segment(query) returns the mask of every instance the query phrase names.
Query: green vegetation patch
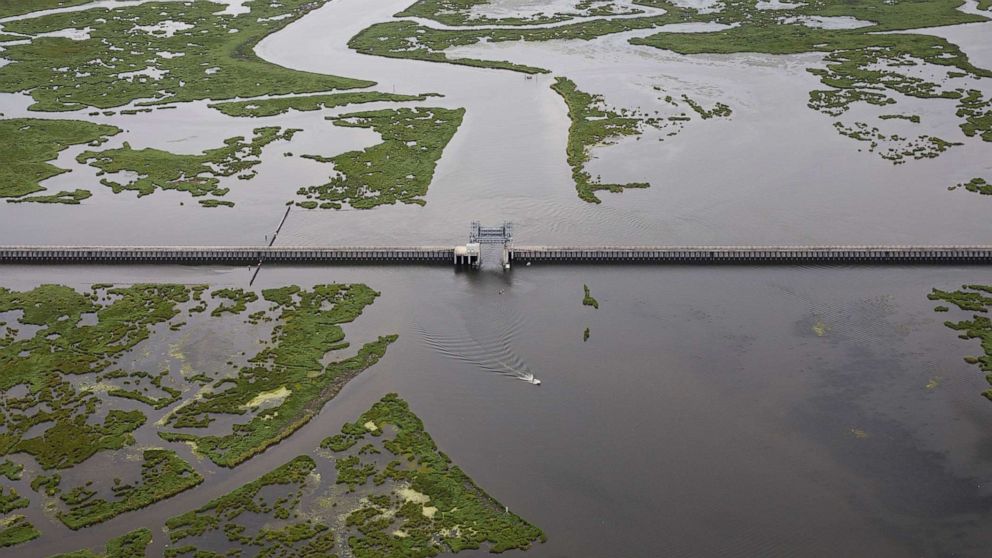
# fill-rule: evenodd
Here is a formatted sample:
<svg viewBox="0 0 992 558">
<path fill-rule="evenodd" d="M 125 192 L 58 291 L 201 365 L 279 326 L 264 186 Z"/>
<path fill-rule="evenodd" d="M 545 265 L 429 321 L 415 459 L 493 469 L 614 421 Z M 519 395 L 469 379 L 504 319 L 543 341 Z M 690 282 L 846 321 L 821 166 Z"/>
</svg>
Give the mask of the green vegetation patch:
<svg viewBox="0 0 992 558">
<path fill-rule="evenodd" d="M 528 74 L 549 73 L 545 69 L 503 61 L 497 61 L 462 58 L 449 58 L 443 51 L 450 47 L 471 45 L 479 42 L 486 36 L 486 32 L 441 30 L 425 27 L 409 21 L 397 21 L 375 24 L 365 29 L 349 40 L 348 46 L 359 53 L 394 58 L 410 59 L 449 63 L 474 67 L 510 70 Z"/>
<path fill-rule="evenodd" d="M 957 116 L 962 118 L 961 129 L 969 136 L 977 135 L 992 142 L 992 99 L 987 99 L 978 90 L 968 88 L 969 82 L 992 76 L 992 72 L 974 66 L 957 46 L 940 37 L 909 33 L 878 34 L 879 31 L 898 31 L 982 21 L 987 18 L 959 11 L 960 0 L 892 2 L 885 0 L 859 0 L 855 2 L 828 0 L 808 2 L 783 10 L 759 10 L 753 0 L 727 0 L 719 13 L 693 16 L 700 19 L 736 26 L 729 29 L 707 33 L 663 33 L 631 39 L 630 43 L 671 50 L 682 54 L 759 52 L 772 54 L 825 53 L 826 68 L 809 68 L 830 89 L 810 91 L 809 107 L 835 117 L 843 114 L 856 102 L 882 107 L 897 104 L 894 93 L 924 99 L 949 99 L 958 101 Z M 848 16 L 870 23 L 857 29 L 823 29 L 802 25 L 798 19 L 811 16 L 830 17 Z M 923 67 L 934 68 L 935 77 L 927 80 L 916 71 Z M 907 119 L 919 124 L 919 117 Z M 937 156 L 941 150 L 929 151 Z"/>
<path fill-rule="evenodd" d="M 14 462 L 8 459 L 4 459 L 0 464 L 0 476 L 6 477 L 9 480 L 18 480 L 21 478 L 23 470 L 23 465 Z"/>
<path fill-rule="evenodd" d="M 38 196 L 30 198 L 24 196 L 46 190 L 39 183 L 44 180 L 69 171 L 48 163 L 58 157 L 58 153 L 74 145 L 86 144 L 97 145 L 106 141 L 108 137 L 120 132 L 120 128 L 75 120 L 54 120 L 19 118 L 0 120 L 0 160 L 5 161 L 0 167 L 0 197 L 13 198 L 7 201 L 29 201 L 48 202 L 62 197 L 61 203 L 75 203 L 90 196 L 88 191 L 78 190 L 74 193 L 61 192 L 55 196 Z"/>
<path fill-rule="evenodd" d="M 712 109 L 707 109 L 684 93 L 681 98 L 704 120 L 712 118 L 728 117 L 732 115 L 732 109 L 727 105 L 723 103 L 717 102 Z"/>
<path fill-rule="evenodd" d="M 58 513 L 59 519 L 69 528 L 75 530 L 106 521 L 122 513 L 142 508 L 191 488 L 201 483 L 204 479 L 190 465 L 171 450 L 157 449 L 144 450 L 140 481 L 134 484 L 115 484 L 112 488 L 113 497 L 110 501 L 96 496 L 97 492 L 83 485 L 62 493 L 61 499 L 68 507 L 68 511 Z"/>
<path fill-rule="evenodd" d="M 49 558 L 145 558 L 147 546 L 152 542 L 152 532 L 148 529 L 142 528 L 112 539 L 107 543 L 105 552 L 98 554 L 88 549 L 53 556 Z"/>
<path fill-rule="evenodd" d="M 586 285 L 583 285 L 584 295 L 582 303 L 586 306 L 591 306 L 598 310 L 599 307 L 599 303 L 591 294 L 590 288 Z"/>
<path fill-rule="evenodd" d="M 247 304 L 257 302 L 258 296 L 253 292 L 237 288 L 225 288 L 211 292 L 211 297 L 216 298 L 221 298 L 230 301 L 230 303 L 221 303 L 211 312 L 211 316 L 215 317 L 220 316 L 225 313 L 239 314 L 243 312 L 247 309 Z"/>
<path fill-rule="evenodd" d="M 588 40 L 609 34 L 675 23 L 718 23 L 735 27 L 714 32 L 696 33 L 660 32 L 652 36 L 631 38 L 630 43 L 671 50 L 682 54 L 762 52 L 772 54 L 825 53 L 826 68 L 810 68 L 829 89 L 811 91 L 809 107 L 835 117 L 847 111 L 854 102 L 886 107 L 898 102 L 893 93 L 926 99 L 958 99 L 957 113 L 964 134 L 992 141 L 992 100 L 968 85 L 992 73 L 972 65 L 958 47 L 942 38 L 920 34 L 877 34 L 881 31 L 899 31 L 983 21 L 987 18 L 959 11 L 961 0 L 949 0 L 892 2 L 888 0 L 819 0 L 773 10 L 759 9 L 756 0 L 725 0 L 706 13 L 660 0 L 638 2 L 667 10 L 660 16 L 590 20 L 547 28 L 511 29 L 432 29 L 407 20 L 375 24 L 353 37 L 349 44 L 356 50 L 368 54 L 534 72 L 535 68 L 521 67 L 509 62 L 448 58 L 446 49 L 483 42 L 567 40 Z M 479 0 L 422 0 L 401 14 L 428 17 L 453 25 L 468 23 L 469 11 Z M 801 24 L 804 18 L 847 16 L 868 23 L 857 29 L 825 29 Z M 943 82 L 920 77 L 907 68 L 922 66 L 947 69 Z M 923 141 L 903 149 L 933 157 L 944 151 Z M 711 110 L 689 103 L 703 118 L 729 115 L 729 107 L 718 105 Z M 585 191 L 583 198 L 591 201 L 596 195 Z"/>
<path fill-rule="evenodd" d="M 477 26 L 484 25 L 515 26 L 540 25 L 562 22 L 581 17 L 617 15 L 629 15 L 643 13 L 643 10 L 621 6 L 610 0 L 582 0 L 576 4 L 575 10 L 566 12 L 557 12 L 553 14 L 539 14 L 527 17 L 509 17 L 493 18 L 471 14 L 472 9 L 477 6 L 488 4 L 491 0 L 419 0 L 406 9 L 396 14 L 395 17 L 417 17 L 431 19 L 448 26 L 473 25 Z"/>
<path fill-rule="evenodd" d="M 236 377 L 223 379 L 213 385 L 214 389 L 178 408 L 166 418 L 165 424 L 180 429 L 208 427 L 218 415 L 251 415 L 250 420 L 235 425 L 229 435 L 202 435 L 185 432 L 161 432 L 160 436 L 168 441 L 191 441 L 197 450 L 219 465 L 233 467 L 280 441 L 305 424 L 354 376 L 376 363 L 383 356 L 388 345 L 396 339 L 395 335 L 381 337 L 361 347 L 355 356 L 326 364 L 322 363 L 332 352 L 349 348 L 341 324 L 353 321 L 379 294 L 365 285 L 317 285 L 308 292 L 296 286 L 262 291 L 263 296 L 279 313 L 279 324 L 273 330 L 271 344 L 250 359 L 249 365 L 242 367 Z"/>
<path fill-rule="evenodd" d="M 635 0 L 635 4 L 664 9 L 665 14 L 640 17 L 610 18 L 594 19 L 550 27 L 477 29 L 434 29 L 409 21 L 393 21 L 375 24 L 360 32 L 349 41 L 349 47 L 361 53 L 385 57 L 413 59 L 495 69 L 511 70 L 528 74 L 549 73 L 545 69 L 508 62 L 462 58 L 449 58 L 444 51 L 450 47 L 468 46 L 484 42 L 571 40 L 590 40 L 610 34 L 652 28 L 664 25 L 689 21 L 696 15 L 695 10 L 679 7 L 665 0 Z M 467 12 L 448 11 L 447 7 L 458 3 L 466 6 L 474 0 L 428 0 L 412 5 L 404 14 L 420 13 L 435 20 L 449 19 L 449 22 L 466 18 Z M 618 13 L 615 6 L 610 7 L 598 2 L 578 2 L 579 15 L 608 15 Z M 534 21 L 499 18 L 499 25 L 530 24 Z M 560 19 L 568 13 L 551 16 Z M 632 14 L 637 11 L 628 9 L 625 13 Z"/>
<path fill-rule="evenodd" d="M 401 398 L 390 393 L 353 423 L 345 424 L 340 433 L 324 440 L 316 457 L 303 455 L 194 511 L 172 517 L 165 523 L 171 544 L 166 557 L 214 557 L 224 555 L 279 556 L 297 558 L 350 555 L 359 558 L 415 558 L 486 547 L 493 552 L 529 548 L 545 535 L 484 492 L 438 449 L 420 421 Z"/>
<path fill-rule="evenodd" d="M 72 191 L 59 191 L 57 194 L 47 195 L 27 196 L 6 200 L 10 203 L 33 203 L 54 204 L 79 205 L 82 201 L 92 197 L 92 193 L 88 190 L 76 189 Z"/>
<path fill-rule="evenodd" d="M 960 289 L 953 291 L 944 291 L 934 288 L 927 298 L 934 301 L 941 301 L 951 304 L 961 310 L 974 313 L 971 320 L 953 321 L 949 320 L 944 322 L 947 327 L 959 332 L 959 336 L 966 339 L 979 339 L 984 356 L 968 356 L 964 358 L 969 363 L 979 365 L 980 369 L 985 372 L 987 381 L 992 385 L 992 322 L 987 315 L 992 305 L 992 286 L 973 284 L 963 285 Z M 982 393 L 987 398 L 992 400 L 992 387 Z"/>
<path fill-rule="evenodd" d="M 28 506 L 30 502 L 27 498 L 21 497 L 14 488 L 7 488 L 0 484 L 0 514 L 7 514 L 15 510 L 24 508 Z"/>
<path fill-rule="evenodd" d="M 169 371 L 165 370 L 158 375 L 154 375 L 141 371 L 128 374 L 121 371 L 114 371 L 103 375 L 102 379 L 107 380 L 125 376 L 129 378 L 128 383 L 134 385 L 136 389 L 126 389 L 115 387 L 107 390 L 108 396 L 134 400 L 145 404 L 157 410 L 166 407 L 179 400 L 182 394 L 181 390 L 163 384 L 163 380 L 168 377 Z M 139 390 L 139 384 L 146 378 L 151 386 L 164 393 L 160 398 L 149 395 L 147 386 Z M 170 330 L 177 331 L 180 327 L 170 326 Z"/>
<path fill-rule="evenodd" d="M 568 141 L 566 150 L 568 162 L 572 169 L 572 175 L 580 199 L 592 203 L 602 202 L 594 192 L 603 190 L 618 193 L 627 188 L 649 188 L 649 183 L 605 184 L 594 178 L 585 170 L 585 165 L 590 159 L 589 151 L 594 146 L 606 144 L 620 137 L 641 134 L 641 119 L 623 116 L 605 106 L 601 96 L 589 94 L 578 90 L 574 82 L 564 77 L 558 77 L 551 88 L 565 100 L 571 122 L 568 134 Z"/>
<path fill-rule="evenodd" d="M 295 71 L 262 61 L 252 50 L 260 40 L 324 4 L 321 0 L 285 0 L 278 2 L 251 0 L 245 3 L 251 12 L 237 15 L 220 14 L 216 2 L 160 2 L 110 10 L 101 8 L 56 14 L 5 23 L 6 31 L 33 35 L 69 29 L 88 29 L 88 38 L 79 41 L 63 37 L 35 37 L 30 43 L 5 47 L 4 58 L 11 62 L 0 69 L 0 92 L 29 92 L 36 102 L 29 108 L 41 111 L 66 111 L 88 107 L 105 108 L 118 107 L 140 99 L 153 104 L 209 99 L 216 100 L 370 87 L 374 82 Z"/>
<path fill-rule="evenodd" d="M 877 152 L 881 158 L 888 160 L 895 164 L 904 164 L 908 158 L 919 159 L 934 158 L 954 146 L 963 145 L 958 142 L 949 142 L 934 136 L 922 136 L 912 139 L 896 134 L 884 134 L 878 127 L 871 127 L 866 123 L 856 121 L 852 127 L 845 126 L 842 122 L 835 122 L 834 126 L 840 134 L 858 141 L 868 143 L 868 151 L 873 153 Z"/>
<path fill-rule="evenodd" d="M 383 142 L 360 151 L 351 151 L 333 157 L 307 156 L 318 161 L 333 163 L 336 173 L 327 184 L 302 188 L 297 193 L 307 199 L 296 203 L 299 207 L 310 208 L 318 207 L 340 209 L 346 202 L 351 208 L 366 209 L 385 204 L 403 203 L 425 205 L 424 199 L 442 153 L 462 122 L 465 109 L 423 108 L 400 108 L 346 114 L 330 118 L 336 126 L 372 129 L 382 137 Z"/>
<path fill-rule="evenodd" d="M 963 188 L 969 192 L 978 193 L 984 195 L 992 195 L 992 184 L 988 183 L 984 178 L 976 177 L 965 183 L 960 183 L 955 186 L 948 188 L 952 190 L 954 189 Z"/>
<path fill-rule="evenodd" d="M 77 156 L 77 161 L 94 166 L 104 172 L 115 173 L 127 171 L 137 174 L 137 178 L 123 184 L 104 178 L 100 182 L 115 192 L 136 191 L 140 197 L 152 194 L 157 190 L 175 190 L 187 192 L 194 197 L 226 195 L 230 189 L 219 186 L 220 178 L 238 175 L 238 179 L 247 180 L 253 178 L 255 174 L 252 168 L 259 164 L 262 148 L 273 142 L 280 140 L 289 141 L 298 130 L 292 129 L 283 130 L 278 127 L 255 128 L 251 142 L 242 136 L 227 139 L 223 147 L 208 150 L 199 155 L 178 154 L 151 148 L 135 150 L 126 141 L 122 148 L 99 151 L 86 151 Z"/>
<path fill-rule="evenodd" d="M 19 544 L 35 539 L 41 535 L 40 531 L 22 515 L 14 515 L 0 519 L 0 547 L 7 547 Z"/>
<path fill-rule="evenodd" d="M 257 556 L 278 556 L 288 558 L 302 558 L 334 555 L 330 553 L 334 546 L 333 534 L 326 525 L 311 520 L 295 521 L 299 516 L 296 509 L 316 467 L 315 461 L 310 456 L 300 456 L 255 480 L 193 511 L 172 517 L 166 521 L 166 527 L 172 546 L 166 550 L 166 557 L 186 556 L 205 557 L 221 556 L 221 554 L 198 549 L 192 544 L 177 544 L 207 534 L 223 534 L 227 540 L 223 550 L 228 551 L 237 546 L 246 546 L 258 552 Z M 243 516 L 263 516 L 269 519 L 267 525 L 252 532 L 238 520 Z"/>
<path fill-rule="evenodd" d="M 39 536 L 39 531 L 21 515 L 10 513 L 17 510 L 27 508 L 31 501 L 19 495 L 14 488 L 8 488 L 0 483 L 0 547 L 10 546 L 31 540 Z M 5 476 L 9 476 L 15 471 L 5 464 Z M 20 469 L 16 469 L 16 477 L 20 477 Z"/>
<path fill-rule="evenodd" d="M 430 97 L 440 97 L 434 93 L 411 95 L 366 91 L 368 92 L 353 92 L 279 98 L 262 99 L 246 101 L 235 101 L 211 104 L 209 106 L 229 116 L 236 117 L 267 117 L 286 113 L 291 110 L 300 111 L 313 111 L 332 108 L 354 104 L 360 104 L 378 102 L 392 102 L 423 101 Z"/>
<path fill-rule="evenodd" d="M 180 285 L 135 285 L 124 288 L 108 288 L 101 290 L 105 300 L 100 302 L 98 292 L 83 294 L 63 285 L 42 285 L 32 290 L 21 292 L 0 288 L 0 312 L 17 312 L 17 322 L 0 326 L 0 392 L 4 393 L 5 412 L 1 415 L 0 454 L 25 453 L 32 455 L 43 469 L 67 468 L 83 462 L 100 450 L 118 449 L 132 442 L 131 432 L 145 423 L 147 417 L 140 411 L 108 410 L 101 422 L 92 420 L 103 404 L 95 391 L 75 386 L 66 376 L 100 373 L 117 361 L 123 353 L 150 337 L 153 328 L 179 314 L 178 306 L 189 300 L 190 289 Z M 45 427 L 44 431 L 31 437 L 26 436 L 35 427 Z M 21 327 L 35 328 L 32 335 L 20 334 Z M 13 395 L 10 390 L 21 385 L 26 393 Z M 93 319 L 83 324 L 83 315 Z"/>
<path fill-rule="evenodd" d="M 75 6 L 87 3 L 93 0 L 0 0 L 0 18 L 3 18 L 26 14 L 38 11 Z"/>
<path fill-rule="evenodd" d="M 383 467 L 374 453 L 360 451 L 350 456 L 350 462 L 337 456 L 338 484 L 346 481 L 341 477 L 349 468 L 364 473 L 350 476 L 352 485 L 367 486 L 370 478 L 377 486 L 391 480 L 391 492 L 364 500 L 358 509 L 347 515 L 348 545 L 357 558 L 422 556 L 432 556 L 442 552 L 481 548 L 485 543 L 492 552 L 529 548 L 535 542 L 545 540 L 542 532 L 505 508 L 480 488 L 444 454 L 439 451 L 420 420 L 396 394 L 389 394 L 353 423 L 343 426 L 341 433 L 324 440 L 321 446 L 338 454 L 368 439 L 380 439 L 382 447 L 393 459 Z"/>
</svg>

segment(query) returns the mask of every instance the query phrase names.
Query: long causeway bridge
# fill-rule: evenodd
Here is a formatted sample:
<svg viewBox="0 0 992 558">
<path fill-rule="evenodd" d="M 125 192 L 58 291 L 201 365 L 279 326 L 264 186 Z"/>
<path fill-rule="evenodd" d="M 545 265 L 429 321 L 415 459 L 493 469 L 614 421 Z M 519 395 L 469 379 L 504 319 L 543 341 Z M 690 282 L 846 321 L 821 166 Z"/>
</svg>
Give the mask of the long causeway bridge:
<svg viewBox="0 0 992 558">
<path fill-rule="evenodd" d="M 262 246 L 0 246 L 0 264 L 148 264 L 217 265 L 308 264 L 417 264 L 481 267 L 484 245 L 500 249 L 500 267 L 508 269 L 514 264 L 736 264 L 740 265 L 849 264 L 992 264 L 992 245 L 918 246 L 560 246 L 515 246 L 513 242 L 513 224 L 507 221 L 497 226 L 483 226 L 479 221 L 471 222 L 468 244 L 450 247 L 436 246 L 352 247 L 318 246 L 272 246 L 288 214 L 288 210 L 270 243 Z"/>
<path fill-rule="evenodd" d="M 992 265 L 992 245 L 920 246 L 591 246 L 521 246 L 505 245 L 500 261 L 504 266 L 534 264 L 736 264 L 740 265 L 841 264 L 937 264 Z M 476 243 L 453 247 L 429 247 L 228 246 L 0 246 L 0 264 L 149 264 L 216 265 L 299 264 L 403 264 L 479 266 L 483 254 Z"/>
</svg>

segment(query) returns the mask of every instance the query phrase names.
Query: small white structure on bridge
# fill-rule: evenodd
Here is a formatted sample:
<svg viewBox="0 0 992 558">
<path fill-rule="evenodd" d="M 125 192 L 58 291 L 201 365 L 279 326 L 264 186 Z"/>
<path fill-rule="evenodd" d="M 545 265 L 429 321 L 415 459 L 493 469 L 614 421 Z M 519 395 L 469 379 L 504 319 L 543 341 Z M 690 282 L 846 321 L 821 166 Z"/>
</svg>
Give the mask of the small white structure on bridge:
<svg viewBox="0 0 992 558">
<path fill-rule="evenodd" d="M 462 246 L 456 246 L 454 249 L 454 264 L 457 266 L 466 266 L 470 265 L 478 268 L 481 264 L 481 248 L 479 243 L 470 243 Z"/>
</svg>

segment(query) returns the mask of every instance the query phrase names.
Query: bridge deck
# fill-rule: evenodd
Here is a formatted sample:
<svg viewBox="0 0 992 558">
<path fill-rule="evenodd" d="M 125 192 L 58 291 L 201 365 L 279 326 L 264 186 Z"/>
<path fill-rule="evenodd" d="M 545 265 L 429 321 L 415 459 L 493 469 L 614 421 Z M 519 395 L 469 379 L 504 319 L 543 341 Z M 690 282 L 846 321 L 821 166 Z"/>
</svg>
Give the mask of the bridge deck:
<svg viewBox="0 0 992 558">
<path fill-rule="evenodd" d="M 792 264 L 815 263 L 860 264 L 992 264 L 992 245 L 980 246 L 687 246 L 681 247 L 649 246 L 558 247 L 538 246 L 515 246 L 510 248 L 510 260 L 519 263 L 580 263 L 735 264 Z M 117 264 L 210 264 L 233 265 L 257 264 L 260 260 L 269 263 L 320 264 L 454 264 L 455 247 L 339 247 L 317 246 L 276 247 L 256 246 L 8 246 L 0 248 L 0 264 L 43 264 L 60 263 Z"/>
</svg>

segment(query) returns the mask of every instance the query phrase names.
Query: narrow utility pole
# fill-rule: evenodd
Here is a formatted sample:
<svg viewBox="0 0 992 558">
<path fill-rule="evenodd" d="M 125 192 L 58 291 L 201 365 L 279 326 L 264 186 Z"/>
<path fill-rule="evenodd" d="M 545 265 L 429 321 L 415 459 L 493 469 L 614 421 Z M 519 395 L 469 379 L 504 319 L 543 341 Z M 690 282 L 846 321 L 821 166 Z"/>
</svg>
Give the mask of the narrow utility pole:
<svg viewBox="0 0 992 558">
<path fill-rule="evenodd" d="M 272 247 L 288 216 L 293 205 L 289 205 L 287 208 L 281 221 L 268 244 L 268 247 Z M 258 263 L 250 280 L 249 287 L 252 286 L 263 264 L 263 257 L 260 255 Z"/>
</svg>

